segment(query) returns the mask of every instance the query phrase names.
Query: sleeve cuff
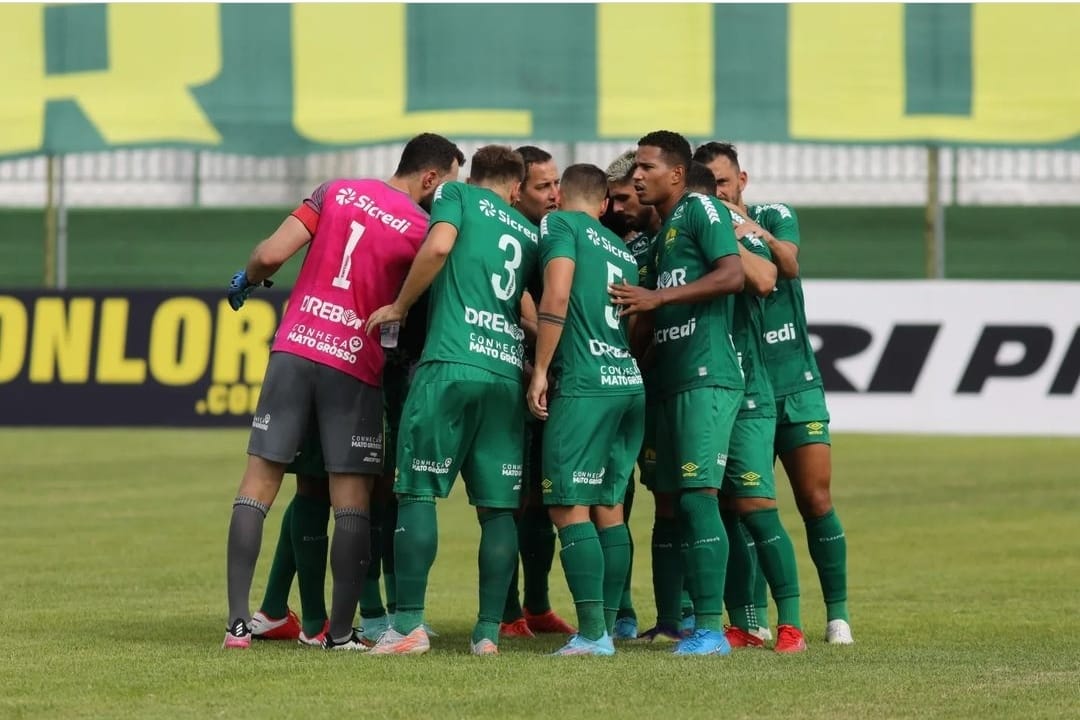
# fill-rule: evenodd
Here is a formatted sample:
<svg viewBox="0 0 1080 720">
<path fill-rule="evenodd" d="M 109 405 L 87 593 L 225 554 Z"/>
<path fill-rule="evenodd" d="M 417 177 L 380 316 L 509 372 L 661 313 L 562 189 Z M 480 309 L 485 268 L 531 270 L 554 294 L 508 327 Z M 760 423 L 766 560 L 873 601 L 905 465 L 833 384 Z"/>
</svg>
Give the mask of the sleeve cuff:
<svg viewBox="0 0 1080 720">
<path fill-rule="evenodd" d="M 319 213 L 315 210 L 305 201 L 290 214 L 299 220 L 310 233 L 314 236 L 317 228 L 319 217 Z"/>
</svg>

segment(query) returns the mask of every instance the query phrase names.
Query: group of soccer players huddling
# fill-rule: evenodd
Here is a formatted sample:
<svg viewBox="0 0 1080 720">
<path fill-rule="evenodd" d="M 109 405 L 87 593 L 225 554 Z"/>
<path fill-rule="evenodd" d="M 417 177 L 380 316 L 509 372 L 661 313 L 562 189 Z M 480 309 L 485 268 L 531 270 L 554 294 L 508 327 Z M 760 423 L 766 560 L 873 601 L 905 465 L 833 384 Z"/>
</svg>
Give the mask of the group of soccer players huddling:
<svg viewBox="0 0 1080 720">
<path fill-rule="evenodd" d="M 710 141 L 695 151 L 679 133 L 655 130 L 603 169 L 590 164 L 573 164 L 560 175 L 551 155 L 536 147 L 484 146 L 469 159 L 468 181 L 456 181 L 466 159 L 455 143 L 428 132 L 409 141 L 390 180 L 340 179 L 322 184 L 259 246 L 228 286 L 229 303 L 236 310 L 295 253 L 308 249 L 274 340 L 252 427 L 246 468 L 233 508 L 227 547 L 229 621 L 223 647 L 248 648 L 253 638 L 296 639 L 302 644 L 381 655 L 426 653 L 434 632 L 425 622 L 425 595 L 438 544 L 436 498 L 446 498 L 459 473 L 480 523 L 478 616 L 470 641 L 473 655 L 498 655 L 499 638 L 561 632 L 570 637 L 556 655 L 612 655 L 617 641 L 673 641 L 675 655 L 728 654 L 732 647 L 772 647 L 782 653 L 806 651 L 794 546 L 778 515 L 774 463 L 779 458 L 790 480 L 826 605 L 826 642 L 853 643 L 847 608 L 845 535 L 831 502 L 829 416 L 807 329 L 798 262 L 800 237 L 796 215 L 786 204 L 746 205 L 747 175 L 732 144 Z M 633 503 L 635 464 L 656 502 L 651 546 L 656 623 L 640 632 L 630 593 L 633 544 L 626 524 Z M 297 475 L 297 492 L 285 512 L 263 603 L 253 616 L 248 601 L 266 516 L 287 472 Z M 576 629 L 552 611 L 547 590 L 557 534 L 565 577 L 576 608 Z M 298 581 L 302 617 L 287 606 L 294 577 Z M 333 585 L 329 613 L 323 595 L 328 552 Z M 775 643 L 769 619 L 768 592 L 777 612 Z M 517 592 L 520 553 L 525 602 Z"/>
</svg>

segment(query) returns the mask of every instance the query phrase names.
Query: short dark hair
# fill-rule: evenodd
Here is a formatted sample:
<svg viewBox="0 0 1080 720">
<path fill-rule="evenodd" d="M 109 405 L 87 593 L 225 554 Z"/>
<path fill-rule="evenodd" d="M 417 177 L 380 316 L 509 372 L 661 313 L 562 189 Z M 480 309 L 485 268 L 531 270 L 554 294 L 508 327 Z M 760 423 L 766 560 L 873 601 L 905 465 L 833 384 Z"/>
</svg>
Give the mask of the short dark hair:
<svg viewBox="0 0 1080 720">
<path fill-rule="evenodd" d="M 638 145 L 656 147 L 660 149 L 665 162 L 672 167 L 680 165 L 689 170 L 692 159 L 690 143 L 680 134 L 672 131 L 660 130 L 648 133 L 638 141 Z"/>
<path fill-rule="evenodd" d="M 478 149 L 472 157 L 470 173 L 469 177 L 475 183 L 486 181 L 498 183 L 510 181 L 521 183 L 525 174 L 525 166 L 521 154 L 504 145 L 487 145 Z"/>
<path fill-rule="evenodd" d="M 444 173 L 449 171 L 455 159 L 460 167 L 465 164 L 465 156 L 458 146 L 443 136 L 432 133 L 422 133 L 409 140 L 402 152 L 395 176 L 402 177 L 433 168 L 437 169 Z"/>
<path fill-rule="evenodd" d="M 729 159 L 735 168 L 739 170 L 739 162 L 737 149 L 733 144 L 725 142 L 715 141 L 710 141 L 698 147 L 694 153 L 693 160 L 706 164 L 711 162 L 719 156 L 723 156 Z"/>
<path fill-rule="evenodd" d="M 607 196 L 607 174 L 597 166 L 586 163 L 581 163 L 568 166 L 562 175 L 560 187 L 564 198 L 579 198 L 599 202 Z"/>
<path fill-rule="evenodd" d="M 715 196 L 716 192 L 716 180 L 711 170 L 703 163 L 696 160 L 692 162 L 687 175 L 687 189 L 692 192 L 696 192 L 711 196 Z"/>
<path fill-rule="evenodd" d="M 514 149 L 522 158 L 524 165 L 523 181 L 528 175 L 529 169 L 532 165 L 545 163 L 552 160 L 552 155 L 546 151 L 538 147 L 530 145 L 525 145 Z"/>
</svg>

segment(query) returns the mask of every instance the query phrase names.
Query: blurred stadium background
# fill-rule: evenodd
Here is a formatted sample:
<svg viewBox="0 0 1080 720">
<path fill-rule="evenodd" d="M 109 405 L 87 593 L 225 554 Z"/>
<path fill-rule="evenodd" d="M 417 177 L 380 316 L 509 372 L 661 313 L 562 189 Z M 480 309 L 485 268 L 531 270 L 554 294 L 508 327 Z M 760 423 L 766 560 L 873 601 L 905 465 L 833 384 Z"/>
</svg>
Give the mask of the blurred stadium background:
<svg viewBox="0 0 1080 720">
<path fill-rule="evenodd" d="M 750 199 L 796 205 L 815 250 L 804 258 L 808 278 L 905 278 L 1072 279 L 1080 257 L 1071 236 L 1080 221 L 1080 154 L 1075 51 L 1051 39 L 1076 24 L 1074 5 L 678 5 L 463 5 L 201 5 L 88 5 L 7 6 L 9 89 L 6 140 L 0 144 L 0 284 L 11 287 L 213 287 L 221 282 L 186 251 L 212 236 L 227 267 L 240 261 L 245 246 L 272 228 L 277 218 L 327 177 L 392 173 L 400 142 L 421 128 L 444 132 L 470 151 L 489 139 L 549 148 L 562 166 L 577 160 L 605 164 L 649 128 L 671 127 L 698 141 L 723 138 L 737 143 L 751 178 Z M 1015 26 L 1038 28 L 1042 43 L 1005 64 L 996 48 Z M 644 26 L 660 38 L 680 30 L 679 43 L 661 41 L 664 56 L 643 67 L 639 59 Z M 546 41 L 545 51 L 518 52 L 513 34 L 524 26 Z M 351 49 L 350 26 L 385 28 Z M 446 43 L 479 27 L 488 31 L 485 43 Z"/>
<path fill-rule="evenodd" d="M 915 145 L 858 145 L 743 142 L 736 137 L 743 165 L 751 175 L 747 195 L 753 202 L 783 201 L 795 206 L 814 251 L 803 256 L 805 278 L 898 278 L 1075 279 L 1080 265 L 1080 244 L 1075 241 L 1080 222 L 1080 151 L 1065 149 L 950 147 Z M 129 149 L 0 160 L 0 244 L 14 261 L 0 265 L 0 284 L 21 287 L 64 284 L 71 288 L 155 286 L 210 287 L 222 284 L 217 263 L 241 263 L 246 247 L 274 228 L 283 215 L 328 177 L 391 175 L 402 144 L 390 144 L 293 156 L 260 156 L 177 149 Z M 604 167 L 633 141 L 570 143 L 529 138 L 499 138 L 514 145 L 532 143 L 549 150 L 562 168 L 573 162 L 591 162 Z M 212 239 L 219 256 L 191 258 L 190 249 Z M 460 141 L 467 155 L 486 140 Z"/>
</svg>

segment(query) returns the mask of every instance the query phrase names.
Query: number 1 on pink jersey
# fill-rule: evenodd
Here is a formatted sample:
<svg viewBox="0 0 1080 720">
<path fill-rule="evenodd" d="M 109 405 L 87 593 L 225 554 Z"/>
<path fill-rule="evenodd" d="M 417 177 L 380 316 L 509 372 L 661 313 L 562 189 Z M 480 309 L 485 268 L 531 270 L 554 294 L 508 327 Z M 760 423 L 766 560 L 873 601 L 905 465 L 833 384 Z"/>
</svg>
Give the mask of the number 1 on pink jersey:
<svg viewBox="0 0 1080 720">
<path fill-rule="evenodd" d="M 349 278 L 352 262 L 351 258 L 365 230 L 365 226 L 354 220 L 350 225 L 350 235 L 345 247 L 339 272 L 337 276 L 333 278 L 332 285 L 337 288 L 347 290 L 351 287 L 351 282 Z"/>
</svg>

